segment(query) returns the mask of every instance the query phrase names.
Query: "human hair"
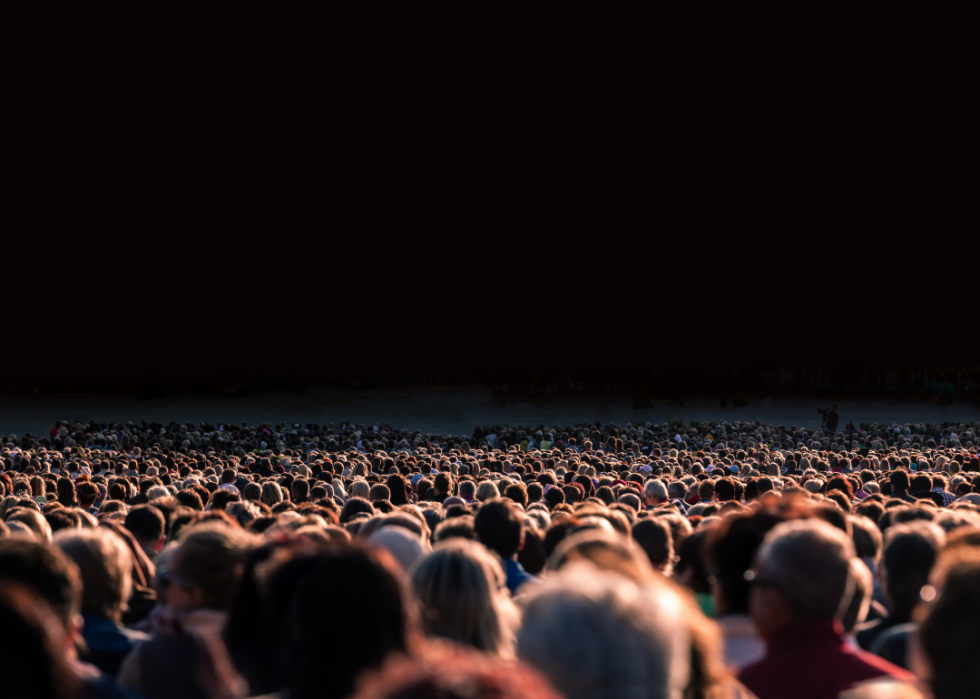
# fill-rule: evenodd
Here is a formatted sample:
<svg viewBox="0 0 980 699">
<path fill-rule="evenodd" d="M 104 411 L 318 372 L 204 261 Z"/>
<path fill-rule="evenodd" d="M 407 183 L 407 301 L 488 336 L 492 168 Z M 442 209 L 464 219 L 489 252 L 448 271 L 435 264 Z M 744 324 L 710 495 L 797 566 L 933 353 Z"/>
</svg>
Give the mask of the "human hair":
<svg viewBox="0 0 980 699">
<path fill-rule="evenodd" d="M 410 499 L 407 490 L 407 484 L 404 477 L 400 474 L 396 473 L 390 475 L 387 479 L 387 485 L 390 495 L 388 499 L 396 507 L 410 503 Z"/>
<path fill-rule="evenodd" d="M 662 480 L 658 479 L 649 479 L 644 486 L 644 494 L 646 498 L 661 501 L 668 498 L 668 491 Z"/>
<path fill-rule="evenodd" d="M 492 481 L 486 480 L 479 483 L 476 490 L 476 499 L 482 502 L 485 502 L 500 497 L 499 491 L 496 485 Z"/>
<path fill-rule="evenodd" d="M 354 545 L 337 544 L 334 548 L 297 555 L 284 561 L 270 572 L 264 601 L 273 617 L 281 619 L 275 641 L 279 646 L 279 684 L 286 695 L 295 697 L 314 696 L 329 699 L 348 697 L 355 690 L 355 680 L 364 672 L 380 667 L 392 653 L 414 655 L 417 624 L 409 591 L 396 563 L 385 553 Z M 337 600 L 335 605 L 324 600 Z"/>
<path fill-rule="evenodd" d="M 528 491 L 525 485 L 521 482 L 517 482 L 507 485 L 504 491 L 504 496 L 509 499 L 520 505 L 526 509 L 528 502 Z"/>
<path fill-rule="evenodd" d="M 236 566 L 244 560 L 253 544 L 252 536 L 218 521 L 208 521 L 182 530 L 178 546 L 170 559 L 170 570 L 182 579 L 201 591 L 201 608 L 219 610 L 226 610 L 230 608 L 236 581 Z"/>
<path fill-rule="evenodd" d="M 484 547 L 474 542 L 456 537 L 445 541 L 416 565 L 411 577 L 413 588 L 424 609 L 423 625 L 429 635 L 446 638 L 494 655 L 508 658 L 513 656 L 514 636 L 520 615 L 508 595 L 500 591 L 506 586 L 506 578 L 499 564 Z"/>
<path fill-rule="evenodd" d="M 349 490 L 349 496 L 361 498 L 367 500 L 370 496 L 370 486 L 365 480 L 356 480 L 351 483 Z"/>
<path fill-rule="evenodd" d="M 919 629 L 922 649 L 930 667 L 928 681 L 935 699 L 955 699 L 980 696 L 980 666 L 976 663 L 975 650 L 980 640 L 980 612 L 976 603 L 977 591 L 980 587 L 980 556 L 977 549 L 971 546 L 943 553 L 935 578 L 936 587 L 927 589 L 924 596 L 936 596 L 926 610 Z"/>
<path fill-rule="evenodd" d="M 433 646 L 420 658 L 393 657 L 383 668 L 367 677 L 359 692 L 352 699 L 396 699 L 434 697 L 441 699 L 474 699 L 478 697 L 505 697 L 509 699 L 561 699 L 538 672 L 521 663 L 502 663 L 501 659 L 452 644 Z"/>
<path fill-rule="evenodd" d="M 374 515 L 376 511 L 371 502 L 363 498 L 354 496 L 349 498 L 345 503 L 340 513 L 339 520 L 340 524 L 345 524 L 350 521 L 353 516 L 360 513 L 365 513 L 370 515 Z"/>
<path fill-rule="evenodd" d="M 151 505 L 142 505 L 131 509 L 125 519 L 125 526 L 134 536 L 140 544 L 149 543 L 155 545 L 164 535 L 166 524 L 163 514 L 155 507 Z"/>
<path fill-rule="evenodd" d="M 253 502 L 257 502 L 261 500 L 262 492 L 262 487 L 259 483 L 249 482 L 242 488 L 242 495 L 245 500 Z"/>
<path fill-rule="evenodd" d="M 673 561 L 674 551 L 672 534 L 669 526 L 659 518 L 649 517 L 641 520 L 632 526 L 631 534 L 633 539 L 641 548 L 647 556 L 653 566 L 665 573 L 669 574 Z"/>
<path fill-rule="evenodd" d="M 889 527 L 884 537 L 884 546 L 882 559 L 883 585 L 887 597 L 893 608 L 910 613 L 919 600 L 920 590 L 928 581 L 933 566 L 945 541 L 945 534 L 939 526 L 931 522 L 918 520 Z"/>
<path fill-rule="evenodd" d="M 435 528 L 433 535 L 434 542 L 438 542 L 445 541 L 452 538 L 460 538 L 472 540 L 475 538 L 474 527 L 474 521 L 475 519 L 473 515 L 464 514 L 464 515 L 443 520 Z"/>
<path fill-rule="evenodd" d="M 16 507 L 7 512 L 5 520 L 8 524 L 12 522 L 20 522 L 30 529 L 39 542 L 46 543 L 50 543 L 52 540 L 53 533 L 50 525 L 43 515 L 35 509 L 28 509 L 28 507 Z"/>
<path fill-rule="evenodd" d="M 502 558 L 511 558 L 519 549 L 522 541 L 524 524 L 515 506 L 511 500 L 497 498 L 483 503 L 475 516 L 474 529 L 477 539 L 485 546 L 496 553 Z"/>
<path fill-rule="evenodd" d="M 850 516 L 852 539 L 855 547 L 856 555 L 860 558 L 867 558 L 877 563 L 880 558 L 883 545 L 883 537 L 877 526 L 866 517 L 860 516 Z"/>
<path fill-rule="evenodd" d="M 267 481 L 262 484 L 261 497 L 261 501 L 270 507 L 272 507 L 284 500 L 282 492 L 278 484 L 273 481 Z"/>
<path fill-rule="evenodd" d="M 63 648 L 65 630 L 46 602 L 29 588 L 8 579 L 0 579 L 0 650 L 0 654 L 10 666 L 4 676 L 0 694 L 5 697 L 43 697 L 47 699 L 72 699 L 78 696 L 77 676 L 70 665 Z"/>
<path fill-rule="evenodd" d="M 78 502 L 75 491 L 75 487 L 71 479 L 64 477 L 59 477 L 56 484 L 57 496 L 58 501 L 64 507 L 69 508 L 78 506 Z"/>
<path fill-rule="evenodd" d="M 66 629 L 72 625 L 74 615 L 80 611 L 82 603 L 82 583 L 77 565 L 58 548 L 23 539 L 0 539 L 0 578 L 11 580 L 28 587 L 47 602 Z"/>
<path fill-rule="evenodd" d="M 551 576 L 532 588 L 524 605 L 524 622 L 517 636 L 517 651 L 519 658 L 541 671 L 563 696 L 589 699 L 615 697 L 623 699 L 645 699 L 651 697 L 680 697 L 689 679 L 688 671 L 691 645 L 684 614 L 685 608 L 666 584 L 640 585 L 624 577 L 598 569 L 587 563 L 577 563 Z"/>
<path fill-rule="evenodd" d="M 854 555 L 854 545 L 845 533 L 822 520 L 805 519 L 779 523 L 767 534 L 756 556 L 755 579 L 760 582 L 766 580 L 777 587 L 790 611 L 799 618 L 834 619 L 849 602 L 852 590 L 850 586 L 849 561 Z"/>
<path fill-rule="evenodd" d="M 62 530 L 57 533 L 53 543 L 78 566 L 83 588 L 82 612 L 116 621 L 121 618 L 132 588 L 132 555 L 120 537 L 108 528 L 99 527 L 94 529 Z"/>
<path fill-rule="evenodd" d="M 302 498 L 308 496 L 310 491 L 310 485 L 308 481 L 302 478 L 295 478 L 290 485 L 291 492 L 298 498 Z"/>
</svg>

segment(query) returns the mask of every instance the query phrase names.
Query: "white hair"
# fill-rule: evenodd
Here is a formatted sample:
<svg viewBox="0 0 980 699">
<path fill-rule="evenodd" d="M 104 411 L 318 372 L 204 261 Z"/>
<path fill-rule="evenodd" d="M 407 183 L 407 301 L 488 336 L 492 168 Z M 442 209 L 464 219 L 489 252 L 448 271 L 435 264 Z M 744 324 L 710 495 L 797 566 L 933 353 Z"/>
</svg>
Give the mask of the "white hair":
<svg viewBox="0 0 980 699">
<path fill-rule="evenodd" d="M 146 493 L 148 500 L 151 501 L 162 497 L 166 497 L 170 495 L 170 491 L 164 486 L 152 486 Z"/>
</svg>

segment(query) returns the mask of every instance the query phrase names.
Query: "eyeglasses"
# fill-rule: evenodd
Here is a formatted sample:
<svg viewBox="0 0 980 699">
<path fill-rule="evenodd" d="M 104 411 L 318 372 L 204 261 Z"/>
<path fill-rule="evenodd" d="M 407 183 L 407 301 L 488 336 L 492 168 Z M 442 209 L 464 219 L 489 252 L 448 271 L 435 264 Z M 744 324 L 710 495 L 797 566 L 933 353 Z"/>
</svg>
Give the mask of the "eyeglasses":
<svg viewBox="0 0 980 699">
<path fill-rule="evenodd" d="M 168 588 L 170 584 L 175 584 L 187 590 L 192 590 L 195 586 L 190 582 L 164 567 L 159 570 L 160 587 L 164 590 Z"/>
</svg>

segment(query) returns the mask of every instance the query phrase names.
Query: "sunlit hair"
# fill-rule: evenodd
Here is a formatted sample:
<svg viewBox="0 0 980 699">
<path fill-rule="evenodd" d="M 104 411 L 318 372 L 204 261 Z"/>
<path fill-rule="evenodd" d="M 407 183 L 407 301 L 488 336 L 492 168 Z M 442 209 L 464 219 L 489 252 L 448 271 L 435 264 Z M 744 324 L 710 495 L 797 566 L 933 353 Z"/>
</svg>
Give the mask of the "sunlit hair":
<svg viewBox="0 0 980 699">
<path fill-rule="evenodd" d="M 651 697 L 680 699 L 688 682 L 691 642 L 685 618 L 686 607 L 676 592 L 665 583 L 640 585 L 621 576 L 597 569 L 583 560 L 574 564 L 532 588 L 524 605 L 524 621 L 517 638 L 517 656 L 545 674 L 557 690 L 566 696 L 580 698 L 647 699 Z"/>
<path fill-rule="evenodd" d="M 498 561 L 481 545 L 470 540 L 454 537 L 441 542 L 433 552 L 417 564 L 411 576 L 414 589 L 423 606 L 423 623 L 429 635 L 447 638 L 505 658 L 513 656 L 514 634 L 519 618 L 519 613 L 505 592 L 506 579 Z"/>
<path fill-rule="evenodd" d="M 349 497 L 358 497 L 366 499 L 369 499 L 370 488 L 369 484 L 363 480 L 356 480 L 350 485 Z"/>
<path fill-rule="evenodd" d="M 476 492 L 476 499 L 482 502 L 500 497 L 499 491 L 496 485 L 490 480 L 479 482 Z"/>
<path fill-rule="evenodd" d="M 261 501 L 270 507 L 283 501 L 283 494 L 278 484 L 274 482 L 270 481 L 262 485 Z"/>
<path fill-rule="evenodd" d="M 100 527 L 95 529 L 65 529 L 58 532 L 54 538 L 54 544 L 77 564 L 82 579 L 83 593 L 82 612 L 117 621 L 121 618 L 132 589 L 132 554 L 118 535 L 107 528 Z"/>
</svg>

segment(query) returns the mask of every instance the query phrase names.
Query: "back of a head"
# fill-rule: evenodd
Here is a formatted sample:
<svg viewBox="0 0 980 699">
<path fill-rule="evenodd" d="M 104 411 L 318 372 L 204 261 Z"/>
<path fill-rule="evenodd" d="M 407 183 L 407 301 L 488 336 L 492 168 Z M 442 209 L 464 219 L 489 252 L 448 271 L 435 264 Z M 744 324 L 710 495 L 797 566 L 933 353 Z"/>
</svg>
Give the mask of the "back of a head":
<svg viewBox="0 0 980 699">
<path fill-rule="evenodd" d="M 918 602 L 921 588 L 927 583 L 934 564 L 945 540 L 945 534 L 939 526 L 933 523 L 919 520 L 890 527 L 886 533 L 882 563 L 886 593 L 893 607 L 909 613 Z"/>
<path fill-rule="evenodd" d="M 688 681 L 690 642 L 684 619 L 684 606 L 669 587 L 660 584 L 639 585 L 620 576 L 599 570 L 587 563 L 578 563 L 549 578 L 532 589 L 524 606 L 524 622 L 518 634 L 518 657 L 542 672 L 556 689 L 566 696 L 588 698 L 646 699 L 650 697 L 679 698 Z"/>
<path fill-rule="evenodd" d="M 125 526 L 141 544 L 145 542 L 155 543 L 164 536 L 165 526 L 165 520 L 163 514 L 155 507 L 148 505 L 142 505 L 130 510 L 125 519 Z"/>
<path fill-rule="evenodd" d="M 484 502 L 476 514 L 474 522 L 474 529 L 477 539 L 485 546 L 503 558 L 510 558 L 518 552 L 523 535 L 523 521 L 519 512 L 511 500 L 498 498 Z"/>
<path fill-rule="evenodd" d="M 674 553 L 672 532 L 667 523 L 657 518 L 646 518 L 636 523 L 632 528 L 632 538 L 644 551 L 652 564 L 660 570 L 668 572 L 671 566 Z"/>
<path fill-rule="evenodd" d="M 849 601 L 849 561 L 854 555 L 853 543 L 842 531 L 819 519 L 804 519 L 780 523 L 768 533 L 756 557 L 757 578 L 761 574 L 775 583 L 782 594 L 790 611 L 798 618 L 833 619 Z"/>
<path fill-rule="evenodd" d="M 380 666 L 392 652 L 408 653 L 411 649 L 414 623 L 405 581 L 394 564 L 385 555 L 361 547 L 340 545 L 334 549 L 304 556 L 284 565 L 304 565 L 309 571 L 291 588 L 294 592 L 282 619 L 283 635 L 279 658 L 280 676 L 290 696 L 317 696 L 333 699 L 348 696 L 354 688 L 356 678 L 362 671 Z M 340 600 L 338 604 L 324 604 L 324 600 Z"/>
<path fill-rule="evenodd" d="M 226 610 L 230 607 L 237 577 L 237 566 L 242 562 L 254 543 L 252 537 L 239 529 L 217 522 L 206 522 L 181 532 L 179 545 L 170 559 L 170 567 L 173 572 L 201 590 L 204 609 Z"/>
<path fill-rule="evenodd" d="M 0 540 L 0 579 L 12 581 L 29 588 L 49 604 L 65 628 L 70 628 L 74 615 L 80 611 L 82 600 L 82 585 L 77 565 L 58 548 L 22 539 Z"/>
<path fill-rule="evenodd" d="M 980 696 L 980 666 L 975 662 L 976 649 L 980 641 L 980 609 L 977 604 L 977 591 L 980 587 L 980 549 L 971 546 L 945 552 L 937 568 L 936 583 L 940 591 L 936 597 L 936 588 L 925 588 L 922 596 L 932 602 L 920 628 L 921 647 L 929 668 L 929 683 L 936 699 L 950 699 Z"/>
<path fill-rule="evenodd" d="M 132 587 L 132 555 L 120 537 L 108 528 L 100 527 L 95 529 L 61 530 L 53 542 L 78 566 L 83 588 L 82 612 L 95 616 L 115 620 L 120 618 Z"/>
<path fill-rule="evenodd" d="M 447 699 L 559 699 L 558 695 L 537 672 L 523 664 L 502 661 L 484 653 L 475 652 L 456 645 L 434 645 L 422 658 L 393 658 L 378 672 L 371 675 L 353 699 L 397 699 L 431 697 Z"/>
<path fill-rule="evenodd" d="M 507 583 L 499 564 L 483 546 L 463 538 L 453 538 L 440 545 L 430 554 L 418 562 L 411 575 L 412 585 L 425 610 L 424 621 L 429 634 L 445 638 L 492 654 L 508 656 L 512 653 L 516 615 L 510 602 L 500 591 Z"/>
<path fill-rule="evenodd" d="M 0 579 L 0 653 L 8 670 L 0 684 L 0 699 L 20 699 L 24 697 L 40 697 L 55 699 L 67 699 L 77 696 L 77 679 L 68 662 L 63 648 L 65 629 L 45 601 L 27 587 L 6 579 Z"/>
</svg>

